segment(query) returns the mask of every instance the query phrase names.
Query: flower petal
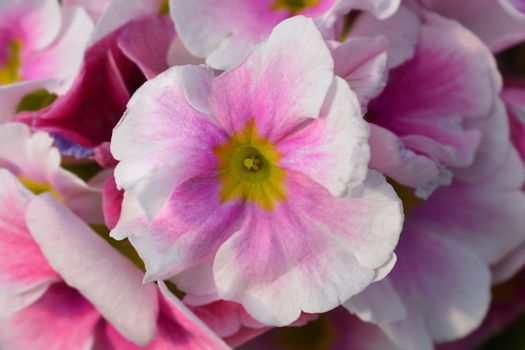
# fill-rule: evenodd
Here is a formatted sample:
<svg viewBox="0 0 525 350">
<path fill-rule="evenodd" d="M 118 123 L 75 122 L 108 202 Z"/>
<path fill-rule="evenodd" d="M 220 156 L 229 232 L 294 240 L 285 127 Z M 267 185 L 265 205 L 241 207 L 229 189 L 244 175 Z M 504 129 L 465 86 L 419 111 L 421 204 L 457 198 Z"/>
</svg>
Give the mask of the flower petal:
<svg viewBox="0 0 525 350">
<path fill-rule="evenodd" d="M 283 156 L 279 163 L 280 167 L 303 174 L 325 187 L 334 195 L 338 196 L 358 185 L 360 185 L 366 176 L 369 157 L 369 151 L 367 143 L 368 135 L 368 126 L 362 118 L 358 102 L 356 97 L 340 77 L 334 80 L 320 115 L 318 119 L 314 119 L 300 130 L 288 136 L 278 144 L 278 150 Z"/>
<path fill-rule="evenodd" d="M 95 326 L 100 319 L 100 315 L 85 298 L 76 291 L 64 284 L 54 284 L 39 301 L 20 312 L 8 320 L 0 322 L 0 343 L 3 348 L 13 350 L 38 349 L 68 350 L 73 349 L 88 349 L 93 344 L 93 333 Z"/>
<path fill-rule="evenodd" d="M 128 237 L 135 248 L 144 261 L 147 269 L 146 277 L 147 281 L 169 278 L 189 268 L 195 268 L 206 259 L 213 255 L 218 248 L 238 227 L 243 217 L 242 204 L 238 201 L 222 202 L 219 196 L 219 189 L 220 183 L 218 178 L 202 178 L 188 181 L 181 185 L 173 194 L 154 220 L 150 221 L 133 197 L 127 191 L 124 195 L 121 218 L 117 226 L 111 231 L 111 236 L 120 239 Z M 214 281 L 204 281 L 207 274 L 187 285 L 183 284 L 188 291 L 193 291 L 194 286 L 205 285 L 212 287 Z"/>
<path fill-rule="evenodd" d="M 4 169 L 0 169 L 0 255 L 2 259 L 0 266 L 0 317 L 4 317 L 29 305 L 38 299 L 52 283 L 60 280 L 60 278 L 47 262 L 40 249 L 33 239 L 27 227 L 24 219 L 27 208 L 33 196 L 29 191 L 25 189 L 11 173 Z"/>
<path fill-rule="evenodd" d="M 263 43 L 238 67 L 222 74 L 214 80 L 211 90 L 211 107 L 216 117 L 229 133 L 241 130 L 253 119 L 261 136 L 275 142 L 307 118 L 317 118 L 333 78 L 333 62 L 327 47 L 320 34 L 311 20 L 301 16 L 297 16 L 282 22 L 273 30 L 269 38 Z"/>
<path fill-rule="evenodd" d="M 121 255 L 70 211 L 64 207 L 49 194 L 42 194 L 32 201 L 27 211 L 26 220 L 31 232 L 51 265 L 64 279 L 68 284 L 81 292 L 100 312 L 111 323 L 126 337 L 140 344 L 147 344 L 155 335 L 158 310 L 157 292 L 154 285 L 141 285 L 142 273 L 131 262 Z"/>
<path fill-rule="evenodd" d="M 288 199 L 270 213 L 249 205 L 246 219 L 241 229 L 223 244 L 217 252 L 214 265 L 214 274 L 219 296 L 224 299 L 240 302 L 253 317 L 264 324 L 281 326 L 289 324 L 298 318 L 301 312 L 316 313 L 328 311 L 362 290 L 375 279 L 375 269 L 389 261 L 401 227 L 400 203 L 391 189 L 377 173 L 366 183 L 362 197 L 336 199 L 325 190 L 303 176 L 288 171 L 287 178 Z"/>
<path fill-rule="evenodd" d="M 518 246 L 525 242 L 525 218 L 522 214 L 525 210 L 525 194 L 521 189 L 525 181 L 523 164 L 516 151 L 511 148 L 502 167 L 491 175 L 481 181 L 472 184 L 456 182 L 449 186 L 443 187 L 434 192 L 430 198 L 414 210 L 419 220 L 423 221 L 432 226 L 434 231 L 446 237 L 460 241 L 474 250 L 487 262 L 493 264 L 499 261 L 514 250 Z"/>
<path fill-rule="evenodd" d="M 335 66 L 335 74 L 344 79 L 356 94 L 363 110 L 365 111 L 370 100 L 378 95 L 383 89 L 386 84 L 387 73 L 386 68 L 388 40 L 382 36 L 373 37 L 351 38 L 339 45 L 333 43 L 331 48 Z"/>
</svg>

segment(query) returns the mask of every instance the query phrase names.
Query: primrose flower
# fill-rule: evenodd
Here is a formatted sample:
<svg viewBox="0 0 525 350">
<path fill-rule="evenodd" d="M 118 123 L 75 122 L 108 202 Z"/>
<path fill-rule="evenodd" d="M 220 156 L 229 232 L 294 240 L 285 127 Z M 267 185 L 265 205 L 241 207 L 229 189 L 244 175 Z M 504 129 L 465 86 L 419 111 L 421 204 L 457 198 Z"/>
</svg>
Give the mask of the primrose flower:
<svg viewBox="0 0 525 350">
<path fill-rule="evenodd" d="M 259 0 L 229 0 L 225 1 L 209 0 L 196 1 L 188 0 L 170 0 L 170 7 L 171 14 L 181 38 L 188 49 L 195 56 L 205 58 L 207 64 L 216 69 L 230 69 L 238 64 L 257 44 L 266 39 L 274 27 L 283 20 L 295 15 L 302 15 L 318 20 L 323 27 L 333 26 L 337 19 L 353 9 L 370 11 L 375 15 L 381 18 L 385 18 L 393 14 L 399 6 L 400 0 Z"/>
<path fill-rule="evenodd" d="M 129 237 L 146 264 L 148 280 L 168 278 L 199 265 L 210 266 L 211 271 L 199 274 L 193 283 L 202 283 L 221 299 L 239 302 L 253 318 L 267 325 L 286 325 L 297 319 L 302 312 L 317 313 L 334 308 L 386 273 L 394 261 L 393 250 L 396 245 L 402 222 L 400 203 L 392 189 L 377 172 L 367 173 L 368 151 L 367 141 L 368 129 L 362 118 L 357 99 L 344 81 L 334 76 L 332 59 L 323 38 L 310 19 L 299 16 L 280 23 L 268 38 L 237 68 L 214 77 L 201 66 L 174 67 L 144 84 L 131 98 L 125 115 L 114 131 L 111 144 L 112 153 L 119 162 L 115 170 L 116 185 L 125 190 L 120 221 L 110 234 L 117 239 Z"/>
<path fill-rule="evenodd" d="M 417 11 L 402 7 L 394 16 L 384 21 L 378 21 L 370 16 L 359 18 L 352 29 L 350 36 L 385 35 L 394 45 L 389 46 L 388 81 L 383 92 L 369 103 L 367 119 L 372 125 L 370 141 L 371 149 L 370 167 L 380 171 L 402 184 L 416 189 L 419 196 L 427 196 L 436 187 L 450 182 L 453 169 L 472 167 L 482 177 L 494 170 L 499 163 L 476 158 L 482 139 L 494 134 L 504 140 L 506 125 L 495 126 L 494 123 L 505 122 L 504 111 L 498 95 L 501 88 L 501 77 L 498 73 L 494 58 L 484 44 L 470 32 L 456 22 L 422 10 Z M 486 155 L 494 154 L 502 162 L 500 155 L 505 153 L 509 143 L 488 143 Z"/>
<path fill-rule="evenodd" d="M 0 127 L 0 209 L 0 254 L 2 258 L 0 271 L 0 347 L 10 349 L 42 348 L 47 349 L 99 348 L 104 344 L 106 349 L 127 349 L 137 347 L 129 342 L 150 345 L 149 349 L 160 349 L 166 346 L 192 346 L 210 349 L 226 349 L 226 345 L 210 331 L 162 285 L 159 290 L 152 284 L 142 285 L 143 272 L 92 229 L 101 227 L 101 193 L 59 167 L 60 157 L 57 148 L 51 147 L 52 139 L 43 132 L 30 133 L 28 127 L 22 124 L 8 123 Z"/>
<path fill-rule="evenodd" d="M 525 220 L 521 214 L 525 209 L 525 195 L 522 191 L 525 175 L 523 164 L 515 149 L 510 147 L 508 153 L 499 155 L 505 160 L 493 173 L 477 181 L 466 182 L 456 178 L 451 185 L 437 188 L 428 199 L 422 202 L 412 197 L 412 207 L 408 212 L 399 244 L 396 248 L 397 264 L 385 279 L 374 284 L 345 304 L 348 309 L 364 320 L 376 324 L 396 343 L 403 349 L 432 349 L 434 343 L 448 342 L 465 336 L 481 324 L 489 305 L 491 284 L 497 281 L 498 273 L 491 276 L 489 267 L 499 265 L 506 261 L 516 248 L 522 246 L 525 240 Z"/>
<path fill-rule="evenodd" d="M 93 29 L 93 25 L 87 14 L 79 7 L 63 7 L 55 0 L 25 0 L 21 1 L 7 0 L 0 3 L 0 103 L 2 110 L 0 117 L 0 122 L 9 121 L 17 111 L 18 106 L 24 96 L 33 92 L 43 89 L 48 89 L 60 94 L 69 88 L 80 66 L 85 46 Z"/>
</svg>

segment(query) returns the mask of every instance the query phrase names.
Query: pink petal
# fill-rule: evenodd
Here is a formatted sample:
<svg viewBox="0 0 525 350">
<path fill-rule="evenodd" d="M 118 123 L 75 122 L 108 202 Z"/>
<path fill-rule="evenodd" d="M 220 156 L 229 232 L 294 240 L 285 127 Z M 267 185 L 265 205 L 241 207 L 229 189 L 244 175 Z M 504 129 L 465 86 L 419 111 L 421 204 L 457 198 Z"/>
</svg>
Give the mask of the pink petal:
<svg viewBox="0 0 525 350">
<path fill-rule="evenodd" d="M 484 43 L 489 46 L 492 51 L 497 52 L 501 51 L 518 43 L 525 40 L 525 14 L 520 6 L 520 0 L 464 0 L 459 3 L 453 0 L 420 0 L 423 5 L 428 8 L 443 15 L 457 20 L 467 27 L 483 40 Z M 490 22 L 490 26 L 486 25 Z"/>
<path fill-rule="evenodd" d="M 61 9 L 56 0 L 4 0 L 0 5 L 0 20 L 3 26 L 14 29 L 18 32 L 26 46 L 31 50 L 39 50 L 44 48 L 48 45 L 55 39 L 59 32 L 61 24 L 60 13 Z"/>
<path fill-rule="evenodd" d="M 253 119 L 261 136 L 269 138 L 273 141 L 278 140 L 307 118 L 317 118 L 333 78 L 333 61 L 321 35 L 311 20 L 298 16 L 282 22 L 275 28 L 269 38 L 262 44 L 238 67 L 222 74 L 214 80 L 211 90 L 211 105 L 216 117 L 229 133 L 243 129 Z"/>
<path fill-rule="evenodd" d="M 103 200 L 104 220 L 106 225 L 109 229 L 113 229 L 117 224 L 120 218 L 122 201 L 123 201 L 123 191 L 119 191 L 116 186 L 115 180 L 113 176 L 111 176 L 105 181 L 103 189 Z"/>
<path fill-rule="evenodd" d="M 400 244 L 397 249 L 398 263 L 388 278 L 392 283 L 407 309 L 407 318 L 388 324 L 379 324 L 390 337 L 405 349 L 427 349 L 425 337 L 437 342 L 449 341 L 465 336 L 480 324 L 488 308 L 490 297 L 490 275 L 486 265 L 471 250 L 455 241 L 432 234 L 433 230 L 431 225 L 415 225 L 411 224 L 405 227 Z"/>
<path fill-rule="evenodd" d="M 198 94 L 197 100 L 201 99 L 200 94 L 205 94 L 205 89 L 210 83 L 211 76 L 202 68 L 195 66 L 184 66 L 172 68 L 144 84 L 133 96 L 128 105 L 128 109 L 124 117 L 114 130 L 111 145 L 111 150 L 115 158 L 121 161 L 115 169 L 115 177 L 117 186 L 134 195 L 150 218 L 154 218 L 173 191 L 184 182 L 198 176 L 210 176 L 216 172 L 217 160 L 213 151 L 216 146 L 224 142 L 226 135 L 217 125 L 213 118 L 198 111 L 191 104 L 194 98 L 186 96 L 190 92 Z M 203 92 L 193 87 L 199 84 L 203 87 Z"/>
<path fill-rule="evenodd" d="M 92 37 L 92 42 L 98 41 L 107 35 L 128 22 L 147 15 L 158 14 L 163 0 L 151 0 L 147 1 L 137 0 L 112 0 L 108 5 L 104 13 L 97 24 L 95 31 Z"/>
<path fill-rule="evenodd" d="M 288 136 L 282 141 L 278 143 L 278 150 L 283 156 L 279 163 L 280 167 L 303 174 L 325 187 L 333 194 L 338 196 L 357 185 L 361 184 L 366 176 L 369 152 L 367 143 L 368 135 L 368 127 L 362 118 L 357 98 L 342 79 L 338 78 L 334 80 L 318 119 L 313 119 L 300 130 Z"/>
<path fill-rule="evenodd" d="M 224 299 L 239 302 L 256 320 L 269 325 L 286 325 L 297 319 L 302 311 L 309 313 L 318 313 L 328 311 L 362 290 L 375 278 L 375 270 L 389 260 L 396 242 L 401 225 L 400 207 L 394 193 L 379 175 L 375 174 L 366 182 L 362 197 L 334 199 L 328 192 L 303 176 L 288 172 L 287 177 L 288 200 L 282 203 L 271 212 L 265 212 L 253 206 L 248 206 L 247 217 L 241 229 L 222 245 L 216 255 L 214 266 L 214 274 L 219 296 Z"/>
<path fill-rule="evenodd" d="M 454 22 L 428 14 L 425 23 L 422 27 L 418 46 L 414 58 L 409 62 L 390 72 L 389 83 L 382 95 L 369 105 L 370 121 L 388 129 L 402 138 L 407 147 L 450 166 L 466 166 L 472 163 L 481 137 L 480 130 L 464 128 L 463 123 L 472 118 L 481 118 L 489 114 L 500 87 L 500 83 L 493 57 L 487 49 L 470 33 Z"/>
<path fill-rule="evenodd" d="M 38 349 L 68 350 L 73 349 L 87 349 L 92 346 L 94 329 L 96 324 L 100 319 L 100 315 L 83 296 L 73 289 L 64 284 L 54 284 L 39 301 L 20 312 L 8 320 L 0 322 L 0 342 L 6 349 L 15 350 Z"/>
<path fill-rule="evenodd" d="M 43 132 L 32 133 L 27 126 L 19 123 L 9 123 L 0 126 L 0 138 L 2 142 L 0 146 L 0 166 L 9 170 L 17 176 L 21 176 L 35 182 L 50 185 L 75 213 L 90 223 L 98 223 L 102 222 L 100 198 L 100 191 L 89 186 L 77 176 L 60 167 L 60 155 L 57 149 L 52 146 L 53 140 L 49 135 Z"/>
<path fill-rule="evenodd" d="M 118 42 L 119 47 L 127 57 L 139 66 L 147 79 L 151 79 L 169 67 L 167 62 L 168 52 L 172 41 L 175 37 L 174 25 L 168 16 L 155 15 L 154 17 L 142 17 L 132 22 L 123 29 Z"/>
<path fill-rule="evenodd" d="M 130 240 L 144 261 L 147 269 L 146 280 L 169 278 L 189 268 L 195 268 L 206 259 L 213 255 L 218 248 L 238 227 L 243 217 L 243 209 L 241 201 L 231 201 L 223 203 L 219 196 L 219 189 L 220 183 L 218 178 L 202 178 L 187 181 L 176 190 L 157 216 L 153 221 L 149 221 L 137 202 L 126 192 L 124 196 L 121 218 L 117 226 L 111 233 L 112 237 L 119 239 L 129 236 Z M 213 287 L 213 281 L 207 281 L 205 278 L 212 275 L 207 273 L 183 286 L 187 290 L 192 291 L 195 287 L 204 285 Z"/>
<path fill-rule="evenodd" d="M 376 125 L 371 124 L 371 132 L 369 141 L 371 150 L 371 157 L 369 167 L 378 171 L 392 178 L 402 185 L 418 189 L 422 194 L 429 193 L 439 185 L 445 185 L 450 183 L 452 175 L 450 172 L 443 169 L 435 162 L 427 157 L 418 154 L 406 148 L 401 139 L 388 130 Z"/>
<path fill-rule="evenodd" d="M 74 6 L 78 6 L 83 8 L 88 14 L 94 22 L 97 22 L 102 15 L 106 10 L 111 1 L 112 0 L 63 0 L 63 5 Z"/>
<path fill-rule="evenodd" d="M 62 9 L 62 24 L 60 33 L 50 45 L 43 50 L 32 53 L 23 59 L 21 73 L 25 80 L 31 80 L 53 78 L 61 81 L 63 84 L 58 92 L 63 93 L 67 91 L 72 84 L 81 65 L 84 52 L 93 29 L 93 24 L 88 16 L 82 9 L 75 7 L 67 7 Z"/>
<path fill-rule="evenodd" d="M 11 173 L 4 169 L 0 169 L 0 181 L 2 185 L 0 195 L 0 256 L 2 256 L 2 264 L 0 264 L 0 315 L 4 317 L 29 305 L 38 299 L 46 290 L 50 284 L 61 279 L 47 262 L 39 247 L 34 241 L 24 221 L 25 213 L 33 195 L 21 185 Z"/>
<path fill-rule="evenodd" d="M 335 74 L 345 79 L 351 88 L 356 94 L 363 110 L 366 110 L 369 101 L 380 93 L 386 84 L 386 66 L 388 41 L 385 37 L 379 36 L 372 38 L 351 38 L 341 44 L 331 48 L 335 66 Z"/>
<path fill-rule="evenodd" d="M 273 0 L 203 0 L 199 1 L 175 0 L 170 3 L 171 16 L 176 24 L 178 32 L 185 45 L 192 54 L 198 57 L 206 58 L 206 63 L 217 69 L 231 69 L 241 62 L 252 49 L 269 35 L 273 27 L 286 18 L 287 14 L 283 12 L 270 11 Z"/>
<path fill-rule="evenodd" d="M 445 237 L 461 241 L 475 251 L 487 262 L 493 264 L 499 261 L 510 253 L 518 246 L 525 242 L 525 218 L 522 214 L 525 209 L 525 194 L 521 189 L 525 180 L 523 165 L 515 150 L 511 149 L 507 156 L 504 165 L 490 176 L 473 184 L 456 182 L 449 186 L 441 188 L 434 192 L 430 198 L 415 209 L 418 219 L 430 224 L 434 231 Z"/>
<path fill-rule="evenodd" d="M 379 20 L 370 15 L 364 14 L 357 19 L 350 31 L 350 38 L 385 36 L 388 40 L 387 61 L 387 68 L 391 69 L 399 66 L 414 56 L 416 45 L 418 41 L 421 23 L 417 15 L 412 12 L 405 6 L 401 6 L 393 16 L 384 20 Z"/>
<path fill-rule="evenodd" d="M 132 263 L 115 250 L 69 210 L 64 207 L 49 194 L 42 194 L 32 201 L 27 211 L 26 220 L 31 232 L 51 265 L 63 277 L 67 284 L 77 289 L 98 309 L 100 313 L 126 337 L 140 344 L 147 344 L 155 335 L 158 310 L 157 292 L 154 285 L 141 285 L 142 273 Z"/>
</svg>

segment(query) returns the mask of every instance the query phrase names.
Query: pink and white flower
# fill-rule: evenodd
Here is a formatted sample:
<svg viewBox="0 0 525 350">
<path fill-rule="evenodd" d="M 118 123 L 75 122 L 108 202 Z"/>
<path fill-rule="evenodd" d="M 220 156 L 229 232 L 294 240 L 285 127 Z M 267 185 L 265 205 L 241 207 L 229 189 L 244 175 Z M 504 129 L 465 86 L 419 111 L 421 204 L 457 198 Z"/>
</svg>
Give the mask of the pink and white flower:
<svg viewBox="0 0 525 350">
<path fill-rule="evenodd" d="M 0 126 L 0 209 L 0 252 L 2 259 L 0 270 L 0 330 L 0 347 L 12 349 L 43 348 L 47 349 L 98 348 L 104 344 L 108 350 L 138 348 L 129 342 L 145 345 L 150 349 L 176 348 L 180 346 L 193 346 L 210 349 L 227 349 L 226 345 L 210 331 L 163 286 L 158 290 L 154 284 L 142 285 L 143 272 L 92 230 L 88 224 L 99 224 L 102 220 L 100 191 L 85 184 L 74 175 L 60 168 L 60 156 L 57 149 L 51 146 L 52 139 L 42 131 L 31 134 L 26 125 L 13 123 Z M 71 206 L 72 211 L 63 205 Z"/>
<path fill-rule="evenodd" d="M 257 320 L 268 325 L 286 325 L 297 319 L 302 312 L 317 313 L 332 309 L 363 289 L 390 269 L 402 221 L 400 204 L 393 190 L 377 172 L 367 172 L 368 153 L 367 140 L 368 132 L 355 95 L 343 80 L 334 76 L 332 59 L 321 35 L 311 20 L 303 17 L 295 17 L 278 25 L 265 43 L 261 44 L 239 67 L 215 77 L 199 66 L 175 67 L 147 82 L 132 97 L 125 115 L 114 131 L 111 146 L 112 153 L 119 162 L 115 171 L 116 185 L 125 190 L 120 221 L 111 235 L 118 239 L 128 237 L 146 263 L 148 280 L 167 278 L 206 262 L 212 269 L 202 283 L 222 299 L 238 302 Z"/>
<path fill-rule="evenodd" d="M 205 58 L 207 64 L 216 69 L 231 69 L 242 61 L 257 45 L 268 37 L 275 26 L 285 19 L 298 14 L 316 19 L 321 27 L 327 31 L 333 30 L 333 26 L 338 19 L 351 10 L 362 10 L 369 11 L 381 19 L 393 14 L 399 6 L 400 0 L 246 0 L 205 0 L 201 1 L 183 0 L 170 0 L 170 7 L 171 14 L 182 40 L 190 52 L 195 56 Z M 334 34 L 328 34 L 330 39 Z"/>
<path fill-rule="evenodd" d="M 14 115 L 21 100 L 25 95 L 40 89 L 48 89 L 60 94 L 68 89 L 76 75 L 81 63 L 84 50 L 88 42 L 93 26 L 92 22 L 84 11 L 77 7 L 62 6 L 55 0 L 25 0 L 21 1 L 7 0 L 0 3 L 0 104 L 2 108 L 1 122 L 9 121 Z"/>
</svg>

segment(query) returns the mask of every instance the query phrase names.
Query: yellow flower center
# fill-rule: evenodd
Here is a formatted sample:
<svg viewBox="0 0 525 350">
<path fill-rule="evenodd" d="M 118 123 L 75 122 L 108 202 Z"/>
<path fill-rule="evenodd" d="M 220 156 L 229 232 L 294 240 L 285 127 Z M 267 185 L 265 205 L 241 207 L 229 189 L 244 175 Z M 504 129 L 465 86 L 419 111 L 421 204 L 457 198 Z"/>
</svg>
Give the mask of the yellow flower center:
<svg viewBox="0 0 525 350">
<path fill-rule="evenodd" d="M 286 10 L 290 12 L 291 14 L 295 15 L 303 11 L 308 8 L 317 6 L 319 4 L 319 0 L 274 0 L 273 5 L 272 3 L 271 9 L 275 11 Z"/>
<path fill-rule="evenodd" d="M 26 177 L 22 176 L 18 176 L 19 181 L 28 189 L 32 192 L 37 195 L 42 193 L 49 192 L 58 200 L 62 202 L 64 201 L 63 197 L 53 188 L 53 186 L 47 183 L 38 182 Z"/>
<path fill-rule="evenodd" d="M 8 57 L 6 61 L 0 67 L 0 85 L 10 84 L 19 81 L 21 78 L 20 68 L 21 64 L 20 56 L 22 45 L 21 40 L 14 40 L 9 44 L 8 51 Z"/>
<path fill-rule="evenodd" d="M 286 199 L 286 191 L 284 183 L 286 171 L 278 166 L 281 156 L 272 142 L 260 135 L 253 120 L 241 130 L 232 135 L 226 142 L 215 149 L 215 153 L 219 161 L 219 175 L 221 180 L 220 197 L 222 201 L 241 199 L 245 202 L 250 201 L 267 210 L 271 210 L 280 202 Z"/>
</svg>

